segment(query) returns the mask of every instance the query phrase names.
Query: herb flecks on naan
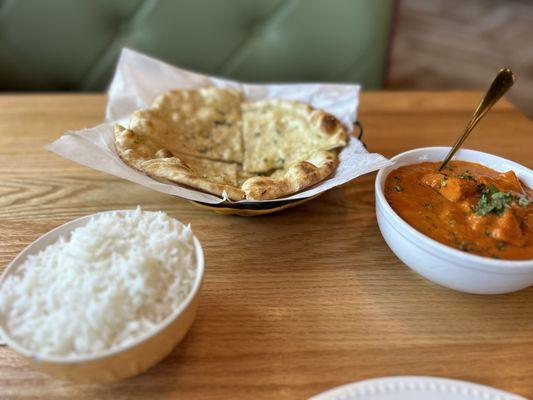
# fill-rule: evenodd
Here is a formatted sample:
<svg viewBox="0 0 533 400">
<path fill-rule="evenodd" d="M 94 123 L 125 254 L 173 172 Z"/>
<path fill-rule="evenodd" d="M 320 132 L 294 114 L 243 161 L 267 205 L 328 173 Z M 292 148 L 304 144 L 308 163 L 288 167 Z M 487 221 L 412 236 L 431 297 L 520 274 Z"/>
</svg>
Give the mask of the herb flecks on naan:
<svg viewBox="0 0 533 400">
<path fill-rule="evenodd" d="M 318 151 L 329 150 L 347 145 L 347 134 L 342 124 L 336 118 L 321 110 L 314 109 L 308 105 L 294 101 L 284 100 L 267 100 L 251 103 L 243 103 L 242 108 L 243 119 L 244 157 L 244 170 L 257 173 L 265 173 L 277 169 L 285 169 L 297 162 L 304 160 Z"/>
<path fill-rule="evenodd" d="M 134 132 L 116 124 L 114 133 L 115 137 L 115 147 L 120 158 L 128 165 L 158 180 L 163 180 L 185 185 L 224 197 L 224 191 L 231 200 L 237 201 L 244 198 L 244 192 L 238 188 L 238 163 L 228 163 L 199 158 L 182 154 L 174 154 L 151 138 Z"/>
<path fill-rule="evenodd" d="M 158 97 L 150 108 L 140 110 L 134 113 L 129 128 L 139 134 L 151 137 L 173 152 L 221 161 L 242 163 L 243 157 L 241 122 L 241 111 L 242 93 L 236 90 L 215 88 L 210 87 L 193 90 L 176 90 L 168 92 Z"/>
</svg>

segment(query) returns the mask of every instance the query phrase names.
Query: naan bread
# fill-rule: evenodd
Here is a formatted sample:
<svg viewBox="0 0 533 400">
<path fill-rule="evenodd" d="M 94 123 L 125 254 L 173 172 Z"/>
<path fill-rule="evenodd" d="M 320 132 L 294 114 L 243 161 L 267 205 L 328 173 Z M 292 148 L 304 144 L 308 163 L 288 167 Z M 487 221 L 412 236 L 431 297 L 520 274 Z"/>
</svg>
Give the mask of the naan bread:
<svg viewBox="0 0 533 400">
<path fill-rule="evenodd" d="M 275 199 L 296 193 L 321 181 L 328 177 L 338 167 L 338 157 L 334 151 L 319 151 L 307 159 L 293 165 L 286 170 L 277 170 L 270 177 L 262 176 L 253 177 L 246 180 L 242 185 L 242 189 L 245 193 L 247 199 L 264 200 Z"/>
<path fill-rule="evenodd" d="M 286 100 L 268 100 L 242 104 L 244 149 L 244 170 L 256 173 L 264 173 L 277 169 L 286 169 L 297 162 L 304 160 L 319 151 L 329 150 L 347 145 L 347 133 L 341 123 L 333 116 L 321 110 L 314 109 L 308 105 L 299 102 Z"/>
<path fill-rule="evenodd" d="M 150 137 L 138 134 L 117 124 L 114 133 L 116 151 L 120 158 L 128 165 L 154 178 L 185 185 L 205 191 L 223 197 L 224 191 L 231 200 L 237 201 L 244 198 L 244 192 L 236 187 L 239 186 L 237 173 L 239 169 L 237 163 L 228 163 L 199 158 L 182 154 L 174 154 Z"/>
<path fill-rule="evenodd" d="M 178 90 L 170 91 L 158 97 L 150 108 L 139 110 L 133 114 L 130 124 L 130 129 L 138 134 L 150 137 L 172 152 L 221 161 L 243 163 L 243 152 L 241 126 L 241 112 L 242 92 L 235 90 L 210 87 L 192 90 Z"/>
<path fill-rule="evenodd" d="M 244 192 L 236 187 L 224 175 L 231 176 L 236 174 L 237 165 L 218 162 L 209 160 L 210 165 L 206 167 L 204 163 L 198 163 L 184 162 L 182 158 L 174 157 L 170 158 L 156 159 L 146 161 L 142 166 L 143 170 L 150 176 L 157 179 L 164 179 L 176 183 L 188 186 L 223 197 L 225 192 L 230 200 L 237 201 L 241 200 L 245 198 Z M 222 167 L 227 171 L 221 172 Z M 213 176 L 212 171 L 217 171 Z"/>
<path fill-rule="evenodd" d="M 149 137 L 136 134 L 132 131 L 125 128 L 120 125 L 114 125 L 114 134 L 115 148 L 119 157 L 128 165 L 142 172 L 142 163 L 151 159 L 168 157 L 170 153 L 158 143 Z"/>
<path fill-rule="evenodd" d="M 333 173 L 338 166 L 337 148 L 346 145 L 348 136 L 342 124 L 333 116 L 302 103 L 284 100 L 272 100 L 249 103 L 243 102 L 242 93 L 231 89 L 204 88 L 196 90 L 177 90 L 166 93 L 156 99 L 152 107 L 134 112 L 129 129 L 116 125 L 115 130 L 115 145 L 118 155 L 126 164 L 156 179 L 188 186 L 223 197 L 224 191 L 231 200 L 236 201 L 244 199 L 267 200 L 288 196 L 311 186 L 323 180 Z"/>
</svg>

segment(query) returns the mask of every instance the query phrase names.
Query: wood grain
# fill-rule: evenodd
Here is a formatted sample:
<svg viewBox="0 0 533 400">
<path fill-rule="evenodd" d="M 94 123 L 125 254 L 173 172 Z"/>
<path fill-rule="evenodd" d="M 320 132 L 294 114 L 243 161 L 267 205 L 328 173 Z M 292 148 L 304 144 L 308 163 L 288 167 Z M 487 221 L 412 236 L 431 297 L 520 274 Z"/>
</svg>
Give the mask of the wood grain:
<svg viewBox="0 0 533 400">
<path fill-rule="evenodd" d="M 206 257 L 205 283 L 198 316 L 186 339 L 167 359 L 143 375 L 114 385 L 77 385 L 52 379 L 28 367 L 8 348 L 0 348 L 0 399 L 299 399 L 351 381 L 388 375 L 432 375 L 469 380 L 533 398 L 533 288 L 503 296 L 478 296 L 462 294 L 434 285 L 409 270 L 391 253 L 381 237 L 375 221 L 372 173 L 327 193 L 311 202 L 271 216 L 249 218 L 219 215 L 197 208 L 189 203 L 89 169 L 45 151 L 42 146 L 66 131 L 93 125 L 102 120 L 106 98 L 102 95 L 0 96 L 0 265 L 2 269 L 25 246 L 49 229 L 76 217 L 104 210 L 130 208 L 139 204 L 149 210 L 163 210 L 191 226 L 203 244 Z M 467 120 L 482 94 L 477 92 L 387 93 L 364 93 L 359 114 L 365 126 L 365 140 L 371 150 L 390 156 L 410 148 L 451 143 Z M 532 167 L 531 155 L 533 124 L 506 102 L 501 103 L 482 121 L 466 145 L 507 157 Z"/>
</svg>

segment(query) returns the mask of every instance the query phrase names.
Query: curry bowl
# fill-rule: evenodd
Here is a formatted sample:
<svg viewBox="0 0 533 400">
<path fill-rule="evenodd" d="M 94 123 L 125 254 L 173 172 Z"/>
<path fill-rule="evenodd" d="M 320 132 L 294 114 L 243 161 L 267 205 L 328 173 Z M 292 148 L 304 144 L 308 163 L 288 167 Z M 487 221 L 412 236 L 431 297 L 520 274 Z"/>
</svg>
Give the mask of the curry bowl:
<svg viewBox="0 0 533 400">
<path fill-rule="evenodd" d="M 182 303 L 150 331 L 120 347 L 97 352 L 89 355 L 76 355 L 62 356 L 37 354 L 20 344 L 18 340 L 11 336 L 4 317 L 0 318 L 0 335 L 9 347 L 25 359 L 29 364 L 53 377 L 83 383 L 96 383 L 113 382 L 140 374 L 156 364 L 169 354 L 172 350 L 184 337 L 194 321 L 199 302 L 204 270 L 204 257 L 202 247 L 198 239 L 193 235 L 196 270 L 196 275 L 190 291 Z M 27 247 L 10 263 L 0 279 L 0 287 L 8 275 L 13 273 L 29 256 L 37 253 L 58 240 L 60 236 L 67 235 L 76 228 L 86 225 L 93 215 L 76 219 L 58 227 L 45 234 Z"/>
<path fill-rule="evenodd" d="M 422 233 L 410 225 L 393 210 L 385 196 L 385 182 L 388 175 L 398 167 L 424 162 L 441 162 L 451 148 L 448 147 L 417 148 L 400 154 L 391 159 L 393 164 L 380 170 L 375 182 L 376 216 L 381 233 L 390 248 L 408 267 L 434 283 L 459 291 L 476 294 L 499 294 L 513 292 L 533 285 L 533 259 L 525 260 L 513 260 L 495 259 L 465 252 L 441 243 Z M 533 172 L 528 168 L 504 158 L 474 150 L 460 149 L 453 159 L 482 164 L 499 172 L 512 170 L 523 183 L 530 187 L 533 187 Z"/>
</svg>

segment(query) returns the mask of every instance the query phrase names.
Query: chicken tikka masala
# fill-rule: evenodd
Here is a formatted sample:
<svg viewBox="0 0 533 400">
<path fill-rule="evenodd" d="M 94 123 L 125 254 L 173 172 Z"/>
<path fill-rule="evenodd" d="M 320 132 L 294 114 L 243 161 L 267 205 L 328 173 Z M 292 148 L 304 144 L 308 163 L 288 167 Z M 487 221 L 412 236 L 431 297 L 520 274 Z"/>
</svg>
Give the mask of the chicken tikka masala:
<svg viewBox="0 0 533 400">
<path fill-rule="evenodd" d="M 440 163 L 426 162 L 401 167 L 389 173 L 385 185 L 385 195 L 389 203 L 398 215 L 417 230 L 442 243 L 466 252 L 488 257 L 511 260 L 533 259 L 533 191 L 519 180 L 513 171 L 502 173 L 476 163 L 461 161 L 451 161 L 442 172 L 437 171 Z"/>
</svg>

